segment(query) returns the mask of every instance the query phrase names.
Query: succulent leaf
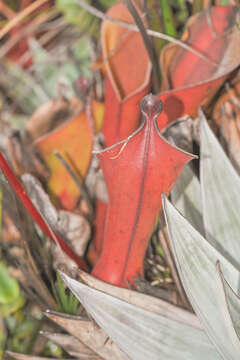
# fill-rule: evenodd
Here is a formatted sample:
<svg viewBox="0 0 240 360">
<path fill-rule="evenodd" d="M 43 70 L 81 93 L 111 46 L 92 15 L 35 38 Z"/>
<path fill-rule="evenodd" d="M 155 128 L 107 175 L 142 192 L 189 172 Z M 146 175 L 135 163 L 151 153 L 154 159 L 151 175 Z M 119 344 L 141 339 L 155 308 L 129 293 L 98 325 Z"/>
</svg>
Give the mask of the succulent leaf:
<svg viewBox="0 0 240 360">
<path fill-rule="evenodd" d="M 236 266 L 240 269 L 240 262 L 239 258 L 240 252 L 240 221 L 239 217 L 240 201 L 240 179 L 238 175 L 208 125 L 203 113 L 200 113 L 201 123 L 200 127 L 201 143 L 200 178 L 203 207 L 203 217 L 207 240 L 210 242 L 230 260 Z"/>
<path fill-rule="evenodd" d="M 217 269 L 221 279 L 224 291 L 224 294 L 227 306 L 231 317 L 232 323 L 236 332 L 239 338 L 240 334 L 240 325 L 239 321 L 240 307 L 240 299 L 238 294 L 234 291 L 226 280 L 223 273 L 222 272 L 220 263 L 217 263 Z"/>
<path fill-rule="evenodd" d="M 204 236 L 204 229 L 202 215 L 201 190 L 199 181 L 197 177 L 194 173 L 191 167 L 187 165 L 178 179 L 174 187 L 171 192 L 171 198 L 172 202 L 182 215 L 185 216 L 194 227 L 196 229 Z"/>
<path fill-rule="evenodd" d="M 186 292 L 197 315 L 201 321 L 206 331 L 222 356 L 226 359 L 239 359 L 240 343 L 231 322 L 230 316 L 224 299 L 222 295 L 223 289 L 219 284 L 220 280 L 216 268 L 216 263 L 220 261 L 225 277 L 235 291 L 238 289 L 239 273 L 236 268 L 207 241 L 191 226 L 185 218 L 183 218 L 170 202 L 165 197 L 164 202 L 164 210 L 169 233 L 171 240 L 177 266 Z"/>
<path fill-rule="evenodd" d="M 204 332 L 200 329 L 187 325 L 179 321 L 167 318 L 163 315 L 155 314 L 128 303 L 117 298 L 91 288 L 61 273 L 63 279 L 67 285 L 98 324 L 130 359 L 141 360 L 148 358 L 159 360 L 160 357 L 172 360 L 200 360 L 205 356 L 214 360 L 221 359 L 210 343 Z"/>
<path fill-rule="evenodd" d="M 149 295 L 128 289 L 115 286 L 100 280 L 83 271 L 80 271 L 80 276 L 84 283 L 90 287 L 118 298 L 124 301 L 153 313 L 163 315 L 163 316 L 186 324 L 196 328 L 203 329 L 196 315 L 177 306 L 175 306 L 170 303 L 159 298 L 149 296 Z"/>
</svg>

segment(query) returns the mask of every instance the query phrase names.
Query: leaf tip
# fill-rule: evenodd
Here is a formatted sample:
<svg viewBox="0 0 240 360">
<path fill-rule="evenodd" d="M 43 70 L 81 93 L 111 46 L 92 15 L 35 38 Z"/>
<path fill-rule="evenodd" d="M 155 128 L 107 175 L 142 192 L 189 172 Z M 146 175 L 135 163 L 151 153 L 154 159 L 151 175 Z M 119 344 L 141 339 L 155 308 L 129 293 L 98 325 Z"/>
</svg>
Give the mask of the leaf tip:
<svg viewBox="0 0 240 360">
<path fill-rule="evenodd" d="M 163 207 L 165 207 L 166 202 L 167 198 L 165 194 L 162 192 L 161 195 Z"/>
<path fill-rule="evenodd" d="M 199 112 L 200 128 L 200 133 L 202 134 L 203 132 L 208 126 L 206 117 L 202 109 L 200 108 L 199 107 Z"/>
<path fill-rule="evenodd" d="M 57 271 L 61 278 L 65 283 L 66 285 L 68 282 L 68 277 L 65 273 L 60 270 L 57 270 Z"/>
<path fill-rule="evenodd" d="M 167 224 L 167 217 L 169 205 L 171 205 L 171 204 L 167 197 L 164 193 L 161 194 L 162 202 L 162 206 L 165 219 L 165 220 Z"/>
</svg>

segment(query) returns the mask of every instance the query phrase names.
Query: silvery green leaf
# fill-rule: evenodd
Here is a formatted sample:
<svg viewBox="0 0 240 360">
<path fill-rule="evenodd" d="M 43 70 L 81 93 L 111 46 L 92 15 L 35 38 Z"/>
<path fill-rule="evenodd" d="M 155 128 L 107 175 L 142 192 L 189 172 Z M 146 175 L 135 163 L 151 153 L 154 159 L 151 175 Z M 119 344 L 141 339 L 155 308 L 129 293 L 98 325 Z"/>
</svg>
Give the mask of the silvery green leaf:
<svg viewBox="0 0 240 360">
<path fill-rule="evenodd" d="M 58 53 L 53 56 L 43 48 L 41 46 L 36 40 L 31 39 L 29 42 L 31 51 L 32 51 L 34 61 L 33 65 L 36 77 L 37 77 L 42 87 L 51 98 L 59 96 L 59 84 L 64 85 L 64 96 L 71 97 L 75 95 L 73 84 L 76 81 L 80 74 L 84 76 L 89 76 L 89 72 L 88 70 L 90 58 L 89 53 L 89 48 L 86 39 L 82 38 L 77 42 L 70 46 L 72 51 L 72 56 L 70 57 L 68 53 L 68 49 L 66 46 L 58 47 Z"/>
<path fill-rule="evenodd" d="M 220 261 L 223 271 L 225 277 L 235 292 L 238 288 L 239 273 L 234 266 L 207 241 L 200 235 L 174 207 L 165 197 L 164 199 L 164 210 L 169 233 L 177 266 L 183 285 L 191 303 L 202 324 L 209 336 L 224 359 L 233 360 L 239 359 L 240 349 L 240 343 L 233 326 L 231 320 L 228 310 L 222 296 L 223 287 L 219 285 L 219 276 L 216 267 L 216 263 Z"/>
<path fill-rule="evenodd" d="M 199 329 L 203 329 L 196 315 L 192 313 L 161 299 L 142 293 L 132 290 L 115 286 L 111 284 L 107 283 L 96 278 L 87 273 L 80 271 L 80 275 L 83 282 L 92 288 L 108 294 L 118 298 L 122 300 L 138 307 L 157 314 L 162 315 L 173 320 L 178 321 Z"/>
<path fill-rule="evenodd" d="M 239 215 L 240 203 L 240 179 L 238 175 L 208 125 L 203 113 L 200 113 L 201 123 L 200 127 L 201 141 L 200 173 L 204 223 L 206 234 L 206 238 L 236 266 L 240 266 L 240 219 Z"/>
<path fill-rule="evenodd" d="M 188 220 L 203 236 L 204 234 L 204 229 L 202 215 L 201 192 L 199 180 L 189 165 L 185 166 L 185 167 L 171 192 L 171 198 L 174 205 Z"/>
<path fill-rule="evenodd" d="M 59 84 L 64 84 L 65 88 L 65 94 L 67 98 L 74 96 L 74 91 L 72 87 L 73 81 L 77 79 L 78 73 L 79 71 L 73 62 L 71 65 L 75 76 L 68 76 L 70 75 L 69 71 L 67 72 L 64 64 L 61 64 L 59 54 L 59 62 L 57 63 L 53 56 L 46 51 L 36 40 L 32 39 L 29 42 L 30 49 L 32 53 L 34 62 L 33 61 L 33 66 L 35 73 L 35 75 L 42 87 L 51 99 L 52 98 L 57 97 L 59 93 Z M 70 62 L 66 62 L 66 64 Z"/>
<path fill-rule="evenodd" d="M 217 267 L 219 274 L 224 290 L 224 294 L 227 306 L 229 310 L 234 328 L 239 337 L 240 337 L 240 315 L 239 317 L 240 311 L 240 298 L 235 291 L 234 291 L 226 280 L 223 273 L 221 269 L 221 264 L 219 263 L 218 262 Z"/>
<path fill-rule="evenodd" d="M 163 359 L 174 360 L 199 360 L 205 358 L 213 360 L 221 358 L 210 343 L 207 337 L 203 331 L 174 320 L 165 317 L 145 310 L 102 292 L 98 291 L 83 284 L 61 273 L 61 275 L 66 284 L 80 301 L 87 311 L 97 323 L 109 336 L 130 359 L 137 360 L 144 360 L 148 359 L 155 360 Z"/>
</svg>

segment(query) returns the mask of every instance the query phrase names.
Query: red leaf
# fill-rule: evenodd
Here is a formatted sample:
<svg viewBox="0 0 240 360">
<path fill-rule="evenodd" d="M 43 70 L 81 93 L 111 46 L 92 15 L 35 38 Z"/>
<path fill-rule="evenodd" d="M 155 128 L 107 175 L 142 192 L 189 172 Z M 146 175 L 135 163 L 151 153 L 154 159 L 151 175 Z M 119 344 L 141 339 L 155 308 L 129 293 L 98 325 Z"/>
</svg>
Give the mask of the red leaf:
<svg viewBox="0 0 240 360">
<path fill-rule="evenodd" d="M 102 44 L 104 60 L 106 61 L 106 81 L 105 104 L 105 111 L 103 131 L 105 138 L 106 145 L 109 146 L 125 138 L 138 127 L 140 115 L 138 103 L 145 94 L 149 91 L 151 66 L 149 60 L 145 47 L 140 34 L 122 27 L 109 21 L 104 21 L 102 27 Z M 107 12 L 106 14 L 118 20 L 133 24 L 134 20 L 126 7 L 120 1 Z M 136 3 L 137 11 L 141 12 Z"/>
<path fill-rule="evenodd" d="M 161 111 L 161 102 L 151 94 L 143 99 L 141 106 L 145 121 L 136 132 L 127 139 L 98 153 L 99 158 L 106 182 L 109 196 L 109 204 L 104 233 L 104 242 L 100 258 L 93 271 L 94 276 L 113 284 L 124 287 L 127 281 L 131 282 L 134 278 L 143 273 L 143 261 L 148 242 L 154 227 L 157 215 L 161 208 L 161 194 L 169 192 L 185 164 L 193 158 L 193 156 L 180 150 L 166 142 L 161 136 L 157 128 L 156 120 Z"/>
<path fill-rule="evenodd" d="M 106 71 L 105 100 L 105 109 L 103 127 L 102 131 L 104 135 L 106 147 L 114 144 L 130 135 L 138 127 L 140 118 L 139 104 L 142 97 L 149 92 L 151 80 L 151 65 L 149 61 L 148 55 L 140 34 L 122 27 L 109 21 L 103 21 L 101 32 L 101 39 Z M 89 255 L 93 261 L 94 249 L 96 257 L 98 253 L 97 249 L 101 248 L 101 243 L 103 236 L 103 224 L 106 211 L 106 206 L 97 209 L 96 218 L 96 235 Z M 133 24 L 134 20 L 126 7 L 120 2 L 107 11 L 107 15 L 127 23 Z M 139 7 L 135 4 L 137 10 L 141 13 Z"/>
<path fill-rule="evenodd" d="M 55 243 L 57 242 L 64 252 L 83 270 L 88 270 L 88 269 L 85 263 L 68 245 L 68 244 L 63 241 L 58 234 L 51 230 L 51 229 L 45 220 L 38 211 L 30 199 L 27 195 L 24 189 L 12 171 L 1 153 L 0 154 L 0 167 L 10 184 L 13 188 L 17 196 L 36 223 L 47 236 Z"/>
<path fill-rule="evenodd" d="M 163 103 L 163 112 L 160 117 L 158 121 L 159 129 L 163 129 L 170 123 L 183 116 L 187 114 L 193 117 L 197 116 L 197 109 L 201 106 L 207 105 L 212 98 L 220 87 L 226 78 L 226 75 L 215 79 L 187 87 L 166 92 L 160 93 L 159 96 Z"/>
<path fill-rule="evenodd" d="M 174 44 L 171 44 L 164 48 L 161 55 L 161 66 L 164 76 L 164 80 L 162 86 L 162 92 L 159 96 L 164 103 L 164 112 L 160 121 L 160 127 L 162 128 L 168 123 L 183 115 L 188 114 L 194 117 L 197 113 L 198 107 L 208 105 L 215 94 L 226 78 L 240 64 L 240 32 L 236 25 L 238 13 L 237 8 L 232 6 L 218 6 L 199 13 L 190 18 L 182 38 L 186 43 L 206 56 L 211 61 L 206 61 L 197 55 Z"/>
<path fill-rule="evenodd" d="M 128 137 L 138 127 L 140 118 L 139 104 L 142 98 L 148 93 L 151 84 L 149 84 L 139 91 L 133 96 L 127 97 L 124 101 L 119 101 L 114 91 L 110 81 L 106 75 L 105 107 L 105 111 L 103 127 L 103 133 L 105 138 L 105 142 L 106 146 L 110 146 Z"/>
</svg>

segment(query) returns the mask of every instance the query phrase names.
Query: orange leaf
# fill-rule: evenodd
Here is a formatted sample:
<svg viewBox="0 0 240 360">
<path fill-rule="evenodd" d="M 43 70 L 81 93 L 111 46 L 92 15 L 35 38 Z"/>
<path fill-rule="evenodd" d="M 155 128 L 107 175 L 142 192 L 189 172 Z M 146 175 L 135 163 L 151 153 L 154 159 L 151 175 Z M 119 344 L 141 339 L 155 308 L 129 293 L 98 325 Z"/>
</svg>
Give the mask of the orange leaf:
<svg viewBox="0 0 240 360">
<path fill-rule="evenodd" d="M 93 100 L 91 104 L 91 108 L 90 110 L 92 113 L 92 115 L 94 123 L 94 132 L 97 133 L 101 131 L 103 125 L 104 115 L 104 108 L 105 108 L 104 104 L 98 101 L 94 100 Z"/>
<path fill-rule="evenodd" d="M 34 142 L 36 146 L 45 161 L 51 172 L 50 178 L 48 182 L 49 191 L 54 197 L 58 199 L 62 207 L 68 210 L 72 210 L 76 205 L 80 195 L 80 191 L 70 175 L 54 154 L 55 151 L 58 151 L 78 176 L 81 182 L 87 172 L 91 158 L 91 154 L 93 143 L 93 136 L 85 112 L 81 112 L 80 114 L 65 123 L 50 133 L 41 137 Z"/>
<path fill-rule="evenodd" d="M 81 101 L 77 97 L 73 97 L 69 99 L 67 99 L 62 96 L 58 97 L 59 98 L 49 100 L 38 107 L 29 120 L 26 127 L 26 131 L 29 141 L 33 141 L 46 134 L 61 125 L 69 119 L 74 117 L 76 115 L 82 110 L 83 106 Z"/>
</svg>

